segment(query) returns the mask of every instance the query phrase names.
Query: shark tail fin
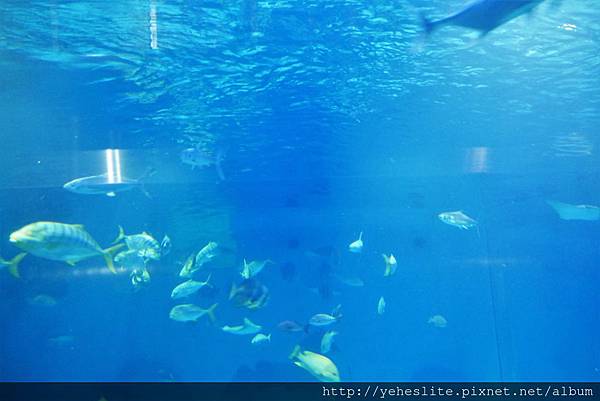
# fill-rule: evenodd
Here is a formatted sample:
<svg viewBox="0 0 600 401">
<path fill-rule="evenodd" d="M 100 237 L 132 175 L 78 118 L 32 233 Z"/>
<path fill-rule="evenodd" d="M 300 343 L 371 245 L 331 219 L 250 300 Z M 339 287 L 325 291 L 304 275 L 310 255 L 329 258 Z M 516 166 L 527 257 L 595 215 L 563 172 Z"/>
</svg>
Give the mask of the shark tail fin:
<svg viewBox="0 0 600 401">
<path fill-rule="evenodd" d="M 427 37 L 435 30 L 436 26 L 437 25 L 428 19 L 421 13 L 420 16 L 420 21 L 423 32 L 425 37 Z"/>
<path fill-rule="evenodd" d="M 16 278 L 20 278 L 19 270 L 18 269 L 18 265 L 20 262 L 27 254 L 23 252 L 17 255 L 12 259 L 9 261 L 4 260 L 0 256 L 0 264 L 2 264 L 8 266 L 8 270 L 11 275 Z"/>
<path fill-rule="evenodd" d="M 104 250 L 102 254 L 105 261 L 110 271 L 114 274 L 118 273 L 117 272 L 114 266 L 113 259 L 113 255 L 120 249 L 126 245 L 121 243 L 108 248 Z"/>
<path fill-rule="evenodd" d="M 214 311 L 218 305 L 218 303 L 215 303 L 206 310 L 207 314 L 212 323 L 215 324 L 216 322 L 216 317 L 214 313 Z"/>
</svg>

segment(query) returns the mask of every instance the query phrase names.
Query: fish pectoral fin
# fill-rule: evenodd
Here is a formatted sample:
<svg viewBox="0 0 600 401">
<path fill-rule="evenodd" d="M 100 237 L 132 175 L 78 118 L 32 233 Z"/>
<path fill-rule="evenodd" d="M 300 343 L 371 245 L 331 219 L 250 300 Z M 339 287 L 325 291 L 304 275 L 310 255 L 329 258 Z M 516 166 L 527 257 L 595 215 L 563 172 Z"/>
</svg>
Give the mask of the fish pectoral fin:
<svg viewBox="0 0 600 401">
<path fill-rule="evenodd" d="M 73 267 L 75 266 L 78 261 L 79 260 L 68 260 L 64 262 L 68 263 L 67 264 Z"/>
<path fill-rule="evenodd" d="M 116 195 L 117 194 L 113 191 L 109 192 L 108 193 L 107 191 L 106 196 L 111 197 L 115 197 Z"/>
</svg>

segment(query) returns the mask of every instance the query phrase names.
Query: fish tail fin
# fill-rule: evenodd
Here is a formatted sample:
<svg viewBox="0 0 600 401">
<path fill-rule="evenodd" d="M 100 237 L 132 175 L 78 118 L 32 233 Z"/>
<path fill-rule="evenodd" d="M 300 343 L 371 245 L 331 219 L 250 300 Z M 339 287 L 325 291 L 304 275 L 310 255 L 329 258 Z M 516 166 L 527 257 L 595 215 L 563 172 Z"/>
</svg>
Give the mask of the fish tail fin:
<svg viewBox="0 0 600 401">
<path fill-rule="evenodd" d="M 126 237 L 123 227 L 120 225 L 117 227 L 119 228 L 119 232 L 117 238 L 110 244 L 115 244 L 121 241 Z"/>
<path fill-rule="evenodd" d="M 300 345 L 296 345 L 292 351 L 288 358 L 290 359 L 294 359 L 295 358 L 299 355 L 300 351 L 301 350 Z"/>
<path fill-rule="evenodd" d="M 235 283 L 232 283 L 232 286 L 229 295 L 229 300 L 231 300 L 234 296 L 237 290 L 237 287 Z"/>
<path fill-rule="evenodd" d="M 265 337 L 269 340 L 267 341 L 271 341 L 271 337 L 272 333 L 269 334 Z"/>
<path fill-rule="evenodd" d="M 121 243 L 108 248 L 104 250 L 103 251 L 103 257 L 110 271 L 114 274 L 118 273 L 117 272 L 114 266 L 113 259 L 113 255 L 120 249 L 125 245 Z"/>
<path fill-rule="evenodd" d="M 8 266 L 8 270 L 11 275 L 16 278 L 20 278 L 20 274 L 18 269 L 18 265 L 21 261 L 27 254 L 23 252 L 17 255 L 12 259 L 9 261 L 7 261 L 0 257 L 0 264 L 2 264 Z"/>
<path fill-rule="evenodd" d="M 216 317 L 214 313 L 214 311 L 218 305 L 218 303 L 215 303 L 206 310 L 207 314 L 212 323 L 215 324 L 216 322 Z"/>
</svg>

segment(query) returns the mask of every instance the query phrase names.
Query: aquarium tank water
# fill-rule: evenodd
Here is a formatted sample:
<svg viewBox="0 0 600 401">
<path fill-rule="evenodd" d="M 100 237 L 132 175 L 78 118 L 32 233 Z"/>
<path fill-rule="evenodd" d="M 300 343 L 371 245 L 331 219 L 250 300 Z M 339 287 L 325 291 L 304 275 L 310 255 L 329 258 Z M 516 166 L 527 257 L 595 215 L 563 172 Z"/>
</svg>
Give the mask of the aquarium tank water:
<svg viewBox="0 0 600 401">
<path fill-rule="evenodd" d="M 599 381 L 600 375 L 600 8 L 595 0 L 480 0 L 467 6 L 460 0 L 245 0 L 179 1 L 157 0 L 2 0 L 0 10 L 0 381 L 136 382 Z"/>
</svg>

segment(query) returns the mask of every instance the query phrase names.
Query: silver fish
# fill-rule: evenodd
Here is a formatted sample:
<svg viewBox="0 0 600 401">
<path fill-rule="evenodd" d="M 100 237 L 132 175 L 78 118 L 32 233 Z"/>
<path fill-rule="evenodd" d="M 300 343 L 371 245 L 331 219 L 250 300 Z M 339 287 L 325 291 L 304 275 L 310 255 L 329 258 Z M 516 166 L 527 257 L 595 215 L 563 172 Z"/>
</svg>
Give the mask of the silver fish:
<svg viewBox="0 0 600 401">
<path fill-rule="evenodd" d="M 457 227 L 461 229 L 470 229 L 477 226 L 478 222 L 465 214 L 461 211 L 454 211 L 452 212 L 444 212 L 439 214 L 438 217 L 440 220 L 446 224 Z"/>
<path fill-rule="evenodd" d="M 172 292 L 171 297 L 172 299 L 176 299 L 185 297 L 189 296 L 193 294 L 205 286 L 210 286 L 209 281 L 211 277 L 210 273 L 208 277 L 205 281 L 199 281 L 189 280 L 182 283 L 175 287 Z"/>
<path fill-rule="evenodd" d="M 218 304 L 214 304 L 210 307 L 208 309 L 204 309 L 196 305 L 190 304 L 183 304 L 175 306 L 171 310 L 169 316 L 172 320 L 184 322 L 189 321 L 196 321 L 205 315 L 208 315 L 211 321 L 215 322 L 214 310 Z"/>
<path fill-rule="evenodd" d="M 320 313 L 322 314 L 317 314 L 311 317 L 309 321 L 309 325 L 316 326 L 327 326 L 337 322 L 339 320 L 339 316 L 333 316 L 328 314 Z"/>
</svg>

